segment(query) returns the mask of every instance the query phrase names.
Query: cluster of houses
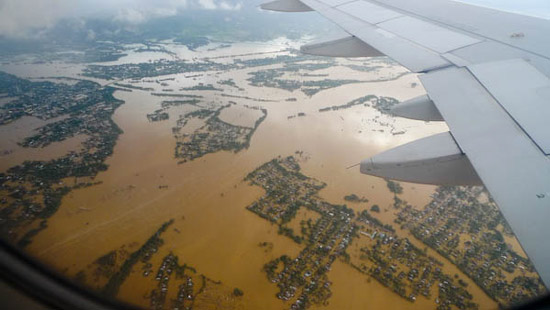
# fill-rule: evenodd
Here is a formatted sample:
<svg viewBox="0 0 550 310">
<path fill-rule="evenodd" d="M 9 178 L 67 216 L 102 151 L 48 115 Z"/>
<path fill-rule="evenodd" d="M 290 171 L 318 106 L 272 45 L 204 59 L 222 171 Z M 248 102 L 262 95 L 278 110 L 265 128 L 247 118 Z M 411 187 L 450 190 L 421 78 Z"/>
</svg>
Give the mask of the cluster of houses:
<svg viewBox="0 0 550 310">
<path fill-rule="evenodd" d="M 263 218 L 280 226 L 280 231 L 289 231 L 291 239 L 297 234 L 286 226 L 294 217 L 298 208 L 306 208 L 321 215 L 314 224 L 303 230 L 299 240 L 306 245 L 296 258 L 284 256 L 267 263 L 264 268 L 270 281 L 278 286 L 279 290 L 276 296 L 280 299 L 291 303 L 291 309 L 305 309 L 314 304 L 323 304 L 331 297 L 330 282 L 327 274 L 331 269 L 332 263 L 337 259 L 350 264 L 359 271 L 375 279 L 400 296 L 412 302 L 420 295 L 429 298 L 437 294 L 439 308 L 457 307 L 461 309 L 476 309 L 476 304 L 472 302 L 472 296 L 463 285 L 442 271 L 441 263 L 398 235 L 390 225 L 384 224 L 369 214 L 366 210 L 359 214 L 343 205 L 337 205 L 326 202 L 316 194 L 326 185 L 300 173 L 300 167 L 294 157 L 275 159 L 261 166 L 249 174 L 246 178 L 251 184 L 263 187 L 266 194 L 247 208 Z M 359 251 L 347 251 L 350 245 L 358 241 L 360 245 Z"/>
<path fill-rule="evenodd" d="M 403 209 L 399 212 L 397 221 L 406 225 L 415 237 L 434 249 L 458 267 L 466 274 L 490 296 L 502 304 L 508 304 L 539 295 L 544 291 L 544 287 L 532 265 L 528 259 L 515 251 L 507 242 L 513 239 L 513 235 L 496 205 L 489 200 L 482 188 L 448 187 L 440 187 L 432 197 L 432 201 L 421 210 L 417 210 L 409 207 Z"/>
<path fill-rule="evenodd" d="M 151 292 L 150 299 L 150 309 L 165 309 L 166 297 L 168 293 L 169 285 L 172 274 L 177 269 L 182 269 L 178 264 L 177 257 L 172 254 L 168 254 L 163 260 L 158 269 L 155 279 L 158 283 L 157 288 Z M 192 307 L 194 296 L 193 290 L 194 286 L 194 280 L 189 276 L 184 274 L 176 277 L 178 278 L 182 277 L 182 282 L 178 286 L 178 291 L 176 297 L 171 306 L 171 309 L 180 310 L 187 310 L 192 309 Z"/>
</svg>

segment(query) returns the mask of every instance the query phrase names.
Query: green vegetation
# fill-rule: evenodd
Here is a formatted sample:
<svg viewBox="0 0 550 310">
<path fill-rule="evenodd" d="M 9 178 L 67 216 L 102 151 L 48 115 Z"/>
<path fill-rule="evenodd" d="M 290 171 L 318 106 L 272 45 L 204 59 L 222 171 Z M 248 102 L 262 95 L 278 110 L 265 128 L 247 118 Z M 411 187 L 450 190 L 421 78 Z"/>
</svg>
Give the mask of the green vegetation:
<svg viewBox="0 0 550 310">
<path fill-rule="evenodd" d="M 245 89 L 238 86 L 233 79 L 226 79 L 228 80 L 223 80 L 216 82 L 221 85 L 225 85 L 236 89 L 240 91 L 245 91 Z"/>
<path fill-rule="evenodd" d="M 388 97 L 380 97 L 373 95 L 368 95 L 353 100 L 343 105 L 337 105 L 323 108 L 319 109 L 319 112 L 336 111 L 350 108 L 354 106 L 361 105 L 372 107 L 384 114 L 388 114 L 390 110 L 394 105 L 398 103 L 396 99 Z"/>
<path fill-rule="evenodd" d="M 188 62 L 181 60 L 158 60 L 153 62 L 124 64 L 107 66 L 105 65 L 88 65 L 84 70 L 83 75 L 89 77 L 104 79 L 108 80 L 117 79 L 140 79 L 148 77 L 155 77 L 190 72 L 225 71 L 284 63 L 286 66 L 282 71 L 296 71 L 300 68 L 307 70 L 313 70 L 331 67 L 332 62 L 325 59 L 325 63 L 321 64 L 297 64 L 298 62 L 313 59 L 320 60 L 324 58 L 299 55 L 286 55 L 284 56 L 258 58 L 247 60 L 236 59 L 233 64 L 224 64 L 206 60 L 202 62 Z M 267 70 L 250 73 L 254 76 L 250 81 L 253 83 L 267 82 L 269 79 L 274 77 L 270 70 Z M 313 81 L 305 82 L 304 87 L 324 88 L 335 87 L 334 83 L 342 85 L 342 82 L 325 80 L 323 81 Z M 211 85 L 199 85 L 183 90 L 220 90 Z M 225 82 L 229 86 L 232 82 Z M 290 52 L 298 53 L 295 50 Z"/>
<path fill-rule="evenodd" d="M 171 220 L 163 224 L 137 251 L 133 252 L 127 260 L 123 263 L 118 272 L 113 275 L 103 289 L 102 293 L 108 296 L 116 296 L 120 287 L 129 275 L 134 265 L 140 261 L 148 261 L 153 253 L 158 252 L 158 247 L 162 245 L 163 241 L 160 237 L 166 230 L 169 226 L 173 224 L 174 220 L 172 218 Z"/>
<path fill-rule="evenodd" d="M 205 302 L 209 304 L 211 296 L 201 300 L 202 293 L 223 290 L 223 296 L 233 295 L 234 299 L 245 294 L 241 289 L 231 289 L 223 287 L 221 282 L 212 280 L 203 275 L 198 273 L 196 269 L 186 264 L 181 264 L 178 256 L 171 252 L 167 253 L 160 259 L 152 259 L 156 255 L 160 255 L 164 241 L 161 237 L 175 221 L 171 220 L 162 225 L 148 240 L 135 251 L 129 252 L 127 247 L 134 247 L 134 244 L 124 245 L 100 257 L 75 275 L 75 280 L 82 284 L 87 285 L 99 291 L 109 297 L 116 297 L 121 286 L 125 284 L 131 274 L 140 273 L 143 278 L 141 284 L 146 285 L 145 297 L 149 302 L 149 309 L 186 309 L 203 308 Z M 223 307 L 223 303 L 217 303 L 218 306 Z"/>
<path fill-rule="evenodd" d="M 152 122 L 155 122 L 167 120 L 169 119 L 169 114 L 165 112 L 162 111 L 164 111 L 163 109 L 159 109 L 159 110 L 154 111 L 154 113 L 147 114 L 147 119 Z"/>
<path fill-rule="evenodd" d="M 233 291 L 233 295 L 239 297 L 244 295 L 244 292 L 240 289 L 239 288 L 235 288 Z"/>
<path fill-rule="evenodd" d="M 90 65 L 86 67 L 83 73 L 84 76 L 108 80 L 117 79 L 139 79 L 147 77 L 154 77 L 189 72 L 220 71 L 226 71 L 231 69 L 233 65 L 227 65 L 210 62 L 192 62 L 160 60 L 149 63 L 136 63 L 107 66 L 99 65 Z"/>
<path fill-rule="evenodd" d="M 235 98 L 240 99 L 245 99 L 254 101 L 259 102 L 277 102 L 277 100 L 273 100 L 257 98 L 254 98 L 246 96 L 231 95 L 223 93 L 220 95 L 223 97 Z"/>
<path fill-rule="evenodd" d="M 352 194 L 344 196 L 344 200 L 349 202 L 358 203 L 366 203 L 369 201 L 368 199 L 364 197 L 360 197 L 355 194 Z"/>
<path fill-rule="evenodd" d="M 353 210 L 344 205 L 330 204 L 317 195 L 325 184 L 302 174 L 296 158 L 292 157 L 282 158 L 278 157 L 262 165 L 246 176 L 245 181 L 264 189 L 265 194 L 246 208 L 259 216 L 278 226 L 280 233 L 287 236 L 303 246 L 302 251 L 294 258 L 284 255 L 267 262 L 263 269 L 270 281 L 278 286 L 277 298 L 291 302 L 291 309 L 306 309 L 313 305 L 325 305 L 331 295 L 329 276 L 332 263 L 337 259 L 348 264 L 360 272 L 375 279 L 402 297 L 412 302 L 420 295 L 429 298 L 435 289 L 439 300 L 439 309 L 449 309 L 453 308 L 473 310 L 478 308 L 472 301 L 472 295 L 462 286 L 455 285 L 455 279 L 441 271 L 441 263 L 410 243 L 408 239 L 399 237 L 391 225 L 383 223 L 364 210 L 357 216 Z M 315 222 L 310 218 L 300 222 L 302 237 L 297 237 L 287 224 L 295 217 L 298 209 L 303 207 L 321 216 Z M 361 241 L 360 251 L 347 252 L 350 245 Z M 351 200 L 362 199 L 356 196 L 348 195 Z"/>
<path fill-rule="evenodd" d="M 321 91 L 324 90 L 348 84 L 356 83 L 360 83 L 363 81 L 355 80 L 328 80 L 330 79 L 308 81 L 296 80 L 290 80 L 281 78 L 288 69 L 284 68 L 282 69 L 268 69 L 249 73 L 253 76 L 248 79 L 250 85 L 258 87 L 269 87 L 282 89 L 290 91 L 300 90 L 305 94 L 311 97 Z"/>
<path fill-rule="evenodd" d="M 177 38 L 173 41 L 175 42 L 183 44 L 188 47 L 189 50 L 193 51 L 202 46 L 209 45 L 210 41 L 207 37 L 199 36 L 181 36 Z"/>
<path fill-rule="evenodd" d="M 203 109 L 188 113 L 178 120 L 177 125 L 173 130 L 177 141 L 176 145 L 175 156 L 178 158 L 183 158 L 184 162 L 196 159 L 210 153 L 221 151 L 229 151 L 238 152 L 249 147 L 251 138 L 256 130 L 267 116 L 267 109 L 260 109 L 263 115 L 256 121 L 253 128 L 234 125 L 222 121 L 219 117 L 222 110 L 231 106 L 227 105 L 215 110 Z M 204 125 L 196 130 L 191 134 L 179 134 L 180 131 L 187 123 L 191 118 L 206 119 Z"/>
<path fill-rule="evenodd" d="M 196 106 L 199 102 L 200 104 L 200 100 L 196 99 L 191 99 L 187 100 L 166 100 L 161 103 L 161 107 L 164 109 L 175 106 L 190 105 Z"/>
<path fill-rule="evenodd" d="M 190 87 L 181 88 L 180 90 L 185 91 L 223 91 L 223 90 L 219 88 L 215 88 L 212 84 L 208 84 L 198 83 L 200 84 Z"/>
<path fill-rule="evenodd" d="M 387 97 L 379 97 L 377 101 L 373 104 L 373 107 L 379 111 L 384 114 L 389 114 L 391 115 L 390 111 L 392 107 L 399 103 L 399 101 L 393 98 Z"/>
<path fill-rule="evenodd" d="M 203 97 L 199 95 L 181 94 L 176 94 L 158 93 L 151 93 L 151 95 L 161 97 L 168 97 L 187 98 L 203 98 Z"/>
<path fill-rule="evenodd" d="M 402 194 L 403 190 L 402 186 L 399 183 L 388 179 L 387 181 L 386 179 L 388 189 L 395 195 Z"/>
<path fill-rule="evenodd" d="M 93 179 L 98 173 L 107 169 L 105 161 L 111 154 L 121 131 L 111 119 L 112 114 L 123 102 L 113 97 L 114 88 L 102 87 L 99 84 L 87 81 L 80 81 L 73 85 L 59 84 L 48 82 L 32 82 L 0 72 L 0 92 L 8 94 L 16 99 L 4 105 L 0 110 L 0 125 L 12 122 L 25 115 L 32 116 L 46 120 L 51 119 L 60 119 L 38 128 L 35 134 L 24 139 L 20 144 L 24 147 L 40 148 L 79 135 L 87 137 L 82 145 L 83 149 L 49 161 L 27 161 L 20 165 L 10 168 L 4 173 L 0 173 L 0 193 L 3 198 L 0 205 L 0 212 L 3 219 L 0 229 L 1 235 L 21 246 L 27 246 L 36 234 L 47 227 L 47 219 L 57 212 L 63 197 L 73 189 L 94 185 Z M 74 178 L 75 182 L 72 186 L 65 183 L 66 178 Z M 40 226 L 32 228 L 34 222 L 40 222 Z"/>
<path fill-rule="evenodd" d="M 132 89 L 135 90 L 148 91 L 152 91 L 155 89 L 151 88 L 148 88 L 137 86 L 134 85 L 121 83 L 116 82 L 112 84 L 116 86 Z"/>
<path fill-rule="evenodd" d="M 395 222 L 410 231 L 414 236 L 446 258 L 466 274 L 493 299 L 502 305 L 509 306 L 542 295 L 546 290 L 541 280 L 530 261 L 518 253 L 506 243 L 504 236 L 511 238 L 513 235 L 504 218 L 494 203 L 484 198 L 488 195 L 481 187 L 450 187 L 442 186 L 437 189 L 431 200 L 421 211 L 405 205 L 402 207 Z"/>
</svg>

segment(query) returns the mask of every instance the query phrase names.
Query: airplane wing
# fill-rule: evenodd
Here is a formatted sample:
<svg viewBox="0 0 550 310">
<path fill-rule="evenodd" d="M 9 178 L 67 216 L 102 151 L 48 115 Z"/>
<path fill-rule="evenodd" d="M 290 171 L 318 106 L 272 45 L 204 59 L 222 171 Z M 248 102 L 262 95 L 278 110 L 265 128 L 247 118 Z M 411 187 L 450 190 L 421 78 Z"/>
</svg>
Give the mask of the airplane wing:
<svg viewBox="0 0 550 310">
<path fill-rule="evenodd" d="M 417 183 L 468 185 L 483 183 L 490 192 L 547 287 L 550 286 L 550 149 L 550 21 L 447 0 L 277 0 L 262 5 L 263 9 L 292 12 L 316 11 L 340 26 L 348 36 L 302 46 L 302 52 L 317 55 L 350 57 L 387 55 L 411 71 L 417 73 L 428 95 L 411 99 L 397 106 L 393 111 L 398 116 L 429 121 L 446 121 L 451 131 L 415 141 L 390 150 L 363 161 L 360 168 L 362 173 Z"/>
</svg>

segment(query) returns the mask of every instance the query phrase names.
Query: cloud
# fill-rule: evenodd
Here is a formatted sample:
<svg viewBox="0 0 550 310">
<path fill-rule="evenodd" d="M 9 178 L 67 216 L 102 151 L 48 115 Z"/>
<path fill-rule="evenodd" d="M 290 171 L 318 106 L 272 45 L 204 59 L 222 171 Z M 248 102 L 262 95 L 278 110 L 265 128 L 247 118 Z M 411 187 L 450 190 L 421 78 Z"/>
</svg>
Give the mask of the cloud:
<svg viewBox="0 0 550 310">
<path fill-rule="evenodd" d="M 119 22 L 133 25 L 145 22 L 149 19 L 176 15 L 183 10 L 191 8 L 196 9 L 221 10 L 240 10 L 244 3 L 240 0 L 157 0 L 153 1 L 147 0 L 0 0 L 0 37 L 26 37 L 33 33 L 38 33 L 53 26 L 60 20 L 66 18 L 81 18 L 103 16 L 110 17 Z"/>
<path fill-rule="evenodd" d="M 233 5 L 232 4 L 225 1 L 221 1 L 219 5 L 219 8 L 225 10 L 238 10 L 242 9 L 242 2 L 239 2 Z"/>
<path fill-rule="evenodd" d="M 29 28 L 45 28 L 53 26 L 59 19 L 67 15 L 74 9 L 75 3 L 62 0 L 39 0 L 31 1 L 9 0 L 0 0 L 0 35 L 15 36 L 23 36 Z"/>
<path fill-rule="evenodd" d="M 241 10 L 245 5 L 251 7 L 268 0 L 226 0 L 0 0 L 0 37 L 24 37 L 39 34 L 56 24 L 59 20 L 67 18 L 75 19 L 91 17 L 109 17 L 119 22 L 134 25 L 141 23 L 153 18 L 176 15 L 183 10 L 190 9 L 225 10 L 232 11 Z M 455 0 L 488 6 L 550 19 L 550 0 Z"/>
<path fill-rule="evenodd" d="M 217 7 L 217 6 L 214 1 L 215 0 L 199 0 L 199 4 L 202 8 L 210 10 L 216 9 Z"/>
<path fill-rule="evenodd" d="M 96 36 L 96 33 L 92 30 L 88 30 L 86 39 L 90 41 L 91 41 L 95 40 Z"/>
<path fill-rule="evenodd" d="M 140 10 L 129 8 L 125 8 L 120 10 L 119 10 L 117 14 L 114 18 L 117 21 L 119 21 L 132 24 L 138 24 L 143 22 L 147 20 L 145 13 Z"/>
<path fill-rule="evenodd" d="M 223 0 L 219 1 L 211 0 L 198 0 L 198 4 L 204 9 L 211 10 L 230 10 L 234 11 L 242 9 L 243 4 L 241 3 L 243 2 L 237 2 L 233 4 L 230 2 Z"/>
</svg>

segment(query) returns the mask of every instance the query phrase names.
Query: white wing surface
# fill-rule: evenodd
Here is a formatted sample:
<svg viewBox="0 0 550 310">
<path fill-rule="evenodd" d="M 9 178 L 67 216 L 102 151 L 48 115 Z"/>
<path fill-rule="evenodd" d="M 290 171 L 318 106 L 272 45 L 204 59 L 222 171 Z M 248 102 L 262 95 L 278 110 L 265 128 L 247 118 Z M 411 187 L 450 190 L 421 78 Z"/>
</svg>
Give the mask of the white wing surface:
<svg viewBox="0 0 550 310">
<path fill-rule="evenodd" d="M 446 0 L 278 0 L 262 5 L 266 9 L 281 11 L 316 11 L 337 24 L 348 33 L 348 37 L 304 46 L 301 51 L 312 54 L 347 57 L 387 55 L 413 72 L 421 73 L 420 79 L 428 95 L 411 99 L 395 108 L 394 113 L 399 116 L 430 121 L 445 119 L 451 132 L 426 138 L 392 149 L 361 162 L 361 172 L 405 181 L 433 184 L 484 184 L 490 192 L 530 258 L 546 286 L 550 287 L 550 31 L 550 21 Z"/>
</svg>

